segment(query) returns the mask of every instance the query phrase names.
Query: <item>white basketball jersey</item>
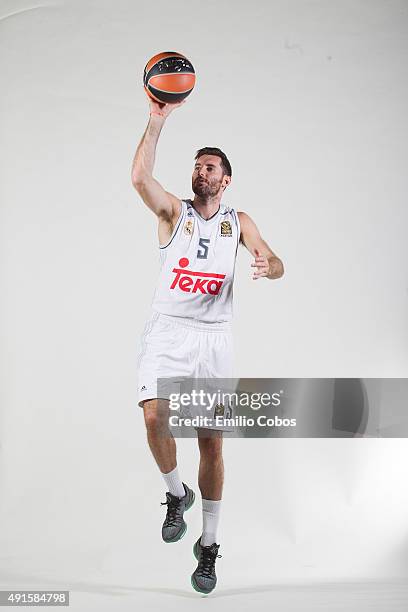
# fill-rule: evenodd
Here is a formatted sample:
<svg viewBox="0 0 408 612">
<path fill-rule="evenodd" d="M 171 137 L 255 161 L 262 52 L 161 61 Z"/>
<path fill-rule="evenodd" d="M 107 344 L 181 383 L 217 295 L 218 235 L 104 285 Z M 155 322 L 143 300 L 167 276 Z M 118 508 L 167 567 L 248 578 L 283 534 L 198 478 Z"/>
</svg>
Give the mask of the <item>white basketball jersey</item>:
<svg viewBox="0 0 408 612">
<path fill-rule="evenodd" d="M 158 282 L 152 305 L 153 310 L 167 315 L 185 317 L 207 322 L 231 321 L 232 313 L 233 283 L 236 257 L 240 236 L 240 226 L 238 216 L 234 209 L 221 205 L 217 213 L 207 220 L 203 219 L 194 208 L 191 200 L 182 200 L 181 213 L 169 242 L 160 248 L 161 265 Z"/>
</svg>

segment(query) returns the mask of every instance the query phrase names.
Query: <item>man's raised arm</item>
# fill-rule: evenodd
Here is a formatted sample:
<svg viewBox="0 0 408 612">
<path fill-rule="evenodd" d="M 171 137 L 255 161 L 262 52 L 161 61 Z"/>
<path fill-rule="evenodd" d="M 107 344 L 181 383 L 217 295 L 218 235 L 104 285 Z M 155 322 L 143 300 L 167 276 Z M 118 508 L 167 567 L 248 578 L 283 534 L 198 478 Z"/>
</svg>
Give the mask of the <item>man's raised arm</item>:
<svg viewBox="0 0 408 612">
<path fill-rule="evenodd" d="M 133 161 L 131 177 L 133 185 L 147 206 L 160 218 L 168 220 L 179 216 L 181 203 L 179 198 L 164 190 L 160 184 L 153 176 L 156 148 L 161 131 L 167 117 L 176 107 L 181 106 L 183 102 L 176 104 L 161 104 L 149 99 L 150 109 L 150 118 L 147 127 L 139 144 Z"/>
</svg>

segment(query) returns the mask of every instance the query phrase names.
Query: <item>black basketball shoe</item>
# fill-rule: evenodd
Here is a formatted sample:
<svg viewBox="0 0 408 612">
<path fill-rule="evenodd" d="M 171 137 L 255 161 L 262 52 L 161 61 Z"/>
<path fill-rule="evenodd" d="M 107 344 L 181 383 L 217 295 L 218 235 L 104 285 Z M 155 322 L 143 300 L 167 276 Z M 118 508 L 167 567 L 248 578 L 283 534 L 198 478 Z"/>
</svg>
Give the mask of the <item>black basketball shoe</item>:
<svg viewBox="0 0 408 612">
<path fill-rule="evenodd" d="M 217 581 L 215 570 L 215 560 L 223 555 L 218 555 L 219 546 L 215 542 L 210 546 L 201 546 L 201 536 L 194 545 L 193 552 L 198 561 L 198 565 L 191 577 L 191 583 L 194 589 L 198 592 L 208 594 L 215 588 Z"/>
<path fill-rule="evenodd" d="M 193 505 L 195 498 L 195 493 L 184 482 L 183 485 L 186 493 L 184 497 L 180 498 L 166 491 L 166 502 L 161 503 L 161 505 L 167 505 L 167 513 L 162 528 L 162 537 L 165 542 L 168 543 L 176 542 L 182 538 L 186 532 L 187 528 L 187 525 L 183 518 L 183 513 Z"/>
</svg>

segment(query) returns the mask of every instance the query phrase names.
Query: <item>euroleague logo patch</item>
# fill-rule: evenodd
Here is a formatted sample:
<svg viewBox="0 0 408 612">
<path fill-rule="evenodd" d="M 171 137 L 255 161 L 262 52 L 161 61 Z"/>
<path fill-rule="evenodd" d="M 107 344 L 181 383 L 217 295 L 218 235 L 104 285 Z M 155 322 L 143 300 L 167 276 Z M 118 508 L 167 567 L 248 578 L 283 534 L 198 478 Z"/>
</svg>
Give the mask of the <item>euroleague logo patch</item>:
<svg viewBox="0 0 408 612">
<path fill-rule="evenodd" d="M 225 274 L 212 273 L 191 271 L 186 269 L 189 264 L 189 260 L 186 258 L 181 258 L 179 261 L 180 268 L 173 268 L 172 272 L 176 275 L 170 287 L 173 290 L 177 288 L 185 292 L 218 295 L 220 291 L 225 278 Z"/>
<path fill-rule="evenodd" d="M 231 224 L 229 220 L 225 220 L 227 221 L 222 221 L 220 225 L 220 235 L 223 236 L 232 236 L 232 229 Z"/>
</svg>

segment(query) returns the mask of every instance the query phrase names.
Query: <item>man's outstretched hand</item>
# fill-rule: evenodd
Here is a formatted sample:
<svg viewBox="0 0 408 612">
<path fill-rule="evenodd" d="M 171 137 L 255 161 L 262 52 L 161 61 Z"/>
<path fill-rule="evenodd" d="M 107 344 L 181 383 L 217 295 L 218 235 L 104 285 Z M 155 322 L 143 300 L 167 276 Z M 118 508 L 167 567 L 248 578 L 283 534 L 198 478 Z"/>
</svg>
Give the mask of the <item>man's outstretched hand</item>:
<svg viewBox="0 0 408 612">
<path fill-rule="evenodd" d="M 258 269 L 253 273 L 253 281 L 261 277 L 266 277 L 269 273 L 269 262 L 266 257 L 261 255 L 259 251 L 255 248 L 255 261 L 250 266 Z"/>
<path fill-rule="evenodd" d="M 185 102 L 185 100 L 178 103 L 161 103 L 157 102 L 149 97 L 150 115 L 159 116 L 165 119 L 175 108 L 182 106 Z"/>
</svg>

